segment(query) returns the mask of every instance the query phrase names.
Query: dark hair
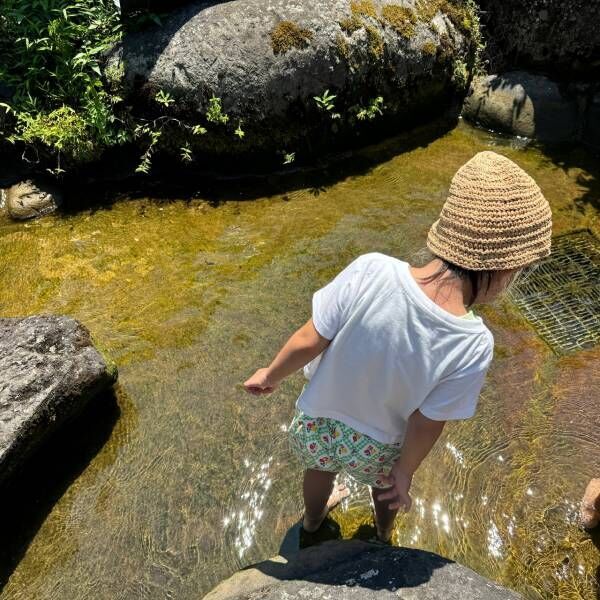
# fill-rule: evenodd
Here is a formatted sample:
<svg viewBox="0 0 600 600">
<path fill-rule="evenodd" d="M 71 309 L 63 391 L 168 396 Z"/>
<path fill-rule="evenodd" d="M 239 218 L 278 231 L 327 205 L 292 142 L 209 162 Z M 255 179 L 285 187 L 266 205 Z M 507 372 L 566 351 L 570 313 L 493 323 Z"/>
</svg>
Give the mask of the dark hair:
<svg viewBox="0 0 600 600">
<path fill-rule="evenodd" d="M 485 289 L 486 294 L 488 292 L 494 275 L 494 271 L 488 270 L 477 271 L 463 268 L 452 263 L 440 257 L 436 256 L 436 258 L 443 263 L 436 272 L 426 277 L 419 278 L 426 283 L 430 283 L 448 272 L 464 281 L 467 281 L 470 285 L 470 296 L 466 308 L 470 308 L 475 302 L 481 291 Z"/>
</svg>

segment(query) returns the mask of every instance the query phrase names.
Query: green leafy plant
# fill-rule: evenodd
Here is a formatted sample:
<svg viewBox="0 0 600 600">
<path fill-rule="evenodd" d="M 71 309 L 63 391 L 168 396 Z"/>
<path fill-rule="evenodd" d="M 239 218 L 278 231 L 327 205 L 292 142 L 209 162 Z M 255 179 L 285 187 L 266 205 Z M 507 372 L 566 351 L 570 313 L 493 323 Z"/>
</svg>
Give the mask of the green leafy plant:
<svg viewBox="0 0 600 600">
<path fill-rule="evenodd" d="M 155 101 L 164 106 L 168 108 L 170 106 L 175 102 L 174 98 L 167 92 L 162 91 L 164 90 L 159 90 L 154 97 Z"/>
<path fill-rule="evenodd" d="M 207 133 L 207 129 L 200 125 L 195 125 L 191 127 L 191 133 L 196 136 L 200 136 L 205 134 Z"/>
<path fill-rule="evenodd" d="M 238 124 L 238 126 L 234 132 L 235 135 L 241 140 L 245 137 L 245 133 L 242 129 L 242 125 L 243 121 L 239 119 Z"/>
<path fill-rule="evenodd" d="M 152 129 L 149 125 L 138 125 L 135 130 L 134 134 L 136 138 L 146 137 L 150 140 L 146 150 L 141 157 L 141 161 L 136 170 L 137 173 L 149 174 L 151 169 L 152 156 L 163 132 Z"/>
<path fill-rule="evenodd" d="M 335 107 L 333 100 L 338 96 L 330 94 L 328 89 L 320 96 L 315 96 L 313 97 L 319 109 L 327 111 L 333 111 Z"/>
<path fill-rule="evenodd" d="M 192 162 L 192 150 L 190 145 L 187 141 L 180 149 L 180 156 L 183 162 Z"/>
<path fill-rule="evenodd" d="M 121 39 L 122 31 L 118 12 L 112 0 L 3 0 L 0 12 L 0 80 L 11 92 L 11 96 L 2 104 L 7 117 L 0 121 L 0 137 L 12 143 L 30 146 L 56 159 L 57 167 L 51 171 L 62 171 L 61 156 L 69 161 L 82 162 L 96 158 L 103 148 L 123 143 L 132 137 L 123 131 L 127 116 L 122 109 L 120 97 L 102 77 L 101 63 L 106 52 Z"/>
<path fill-rule="evenodd" d="M 287 165 L 293 163 L 295 160 L 296 156 L 295 152 L 290 152 L 282 151 L 283 157 L 283 165 Z"/>
<path fill-rule="evenodd" d="M 206 113 L 206 119 L 210 122 L 220 124 L 226 124 L 229 120 L 229 116 L 222 112 L 222 103 L 220 98 L 213 96 L 209 100 L 209 105 L 208 109 Z"/>
<path fill-rule="evenodd" d="M 382 96 L 379 96 L 371 100 L 370 104 L 366 107 L 359 107 L 356 114 L 357 119 L 362 120 L 372 120 L 379 116 L 383 115 L 383 111 L 384 105 Z"/>
</svg>

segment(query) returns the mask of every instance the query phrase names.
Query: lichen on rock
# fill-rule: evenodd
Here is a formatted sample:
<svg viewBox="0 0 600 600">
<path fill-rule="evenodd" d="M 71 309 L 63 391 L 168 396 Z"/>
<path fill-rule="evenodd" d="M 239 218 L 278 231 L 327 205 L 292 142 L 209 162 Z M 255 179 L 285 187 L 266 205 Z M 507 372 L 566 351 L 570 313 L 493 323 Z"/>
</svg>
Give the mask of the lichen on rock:
<svg viewBox="0 0 600 600">
<path fill-rule="evenodd" d="M 303 49 L 307 47 L 313 37 L 313 33 L 309 30 L 301 27 L 292 21 L 286 20 L 278 23 L 271 32 L 271 45 L 275 54 L 282 54 L 287 52 L 294 48 L 299 49 Z"/>
</svg>

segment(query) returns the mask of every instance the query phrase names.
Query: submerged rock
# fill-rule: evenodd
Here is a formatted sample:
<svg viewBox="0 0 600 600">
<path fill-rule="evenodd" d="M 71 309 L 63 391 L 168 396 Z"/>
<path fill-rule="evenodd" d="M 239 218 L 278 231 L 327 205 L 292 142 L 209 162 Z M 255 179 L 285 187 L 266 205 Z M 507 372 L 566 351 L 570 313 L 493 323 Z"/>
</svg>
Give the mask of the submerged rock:
<svg viewBox="0 0 600 600">
<path fill-rule="evenodd" d="M 8 214 L 14 219 L 23 220 L 41 216 L 55 211 L 61 203 L 61 196 L 56 188 L 41 183 L 37 183 L 31 180 L 26 180 L 12 186 L 5 191 L 5 203 Z"/>
<path fill-rule="evenodd" d="M 542 75 L 536 75 L 519 71 L 504 74 L 474 77 L 463 108 L 463 114 L 468 120 L 492 129 L 549 142 L 575 141 L 578 137 L 580 118 L 576 99 L 563 96 L 557 83 Z"/>
<path fill-rule="evenodd" d="M 35 316 L 24 318 L 0 318 L 0 483 L 4 482 L 34 449 L 66 420 L 76 415 L 95 395 L 113 384 L 117 375 L 115 365 L 109 365 L 94 347 L 88 330 L 74 319 L 64 316 Z"/>
<path fill-rule="evenodd" d="M 469 600 L 518 600 L 521 596 L 486 579 L 470 569 L 432 553 L 421 550 L 387 546 L 354 540 L 328 542 L 308 548 L 290 556 L 273 558 L 238 572 L 205 596 L 205 600 L 280 600 L 284 598 L 299 598 L 349 600 L 381 600 L 385 599 L 420 600 L 454 599 Z"/>
<path fill-rule="evenodd" d="M 600 481 L 599 477 L 594 479 L 591 479 L 586 488 L 581 502 L 580 515 L 580 521 L 582 526 L 587 529 L 591 529 L 597 527 L 600 522 Z"/>
<path fill-rule="evenodd" d="M 127 36 L 120 50 L 111 57 L 109 69 L 124 73 L 125 93 L 141 113 L 154 116 L 161 113 L 185 120 L 186 124 L 200 124 L 208 130 L 205 135 L 188 136 L 188 141 L 207 153 L 236 154 L 257 150 L 294 151 L 301 147 L 313 149 L 344 133 L 356 136 L 369 122 L 392 122 L 396 130 L 412 127 L 416 115 L 432 116 L 443 112 L 455 95 L 456 86 L 464 85 L 471 57 L 470 20 L 451 2 L 391 3 L 380 0 L 272 0 L 234 0 L 222 3 L 196 1 L 171 14 L 160 27 Z M 336 98 L 319 106 L 314 98 L 327 92 Z M 168 93 L 171 98 L 161 110 L 156 93 Z"/>
</svg>

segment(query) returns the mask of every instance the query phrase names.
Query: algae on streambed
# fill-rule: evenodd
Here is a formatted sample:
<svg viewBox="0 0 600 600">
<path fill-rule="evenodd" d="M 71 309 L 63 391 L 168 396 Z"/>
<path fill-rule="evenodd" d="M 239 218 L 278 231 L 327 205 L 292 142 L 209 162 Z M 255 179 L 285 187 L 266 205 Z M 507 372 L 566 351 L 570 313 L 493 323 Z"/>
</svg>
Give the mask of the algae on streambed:
<svg viewBox="0 0 600 600">
<path fill-rule="evenodd" d="M 61 490 L 36 531 L 11 533 L 0 549 L 3 598 L 132 598 L 197 597 L 238 568 L 274 554 L 301 511 L 300 471 L 287 452 L 284 430 L 302 383 L 300 375 L 290 378 L 272 398 L 247 397 L 239 385 L 253 369 L 266 363 L 285 338 L 309 316 L 311 293 L 359 253 L 380 251 L 409 258 L 423 246 L 428 227 L 438 213 L 454 170 L 476 152 L 494 146 L 534 175 L 553 207 L 556 233 L 584 227 L 600 233 L 597 193 L 600 174 L 572 165 L 589 164 L 580 152 L 553 159 L 536 149 L 512 148 L 509 141 L 461 125 L 439 139 L 389 159 L 360 176 L 343 177 L 316 193 L 308 179 L 304 188 L 248 202 L 231 200 L 214 207 L 204 200 L 157 202 L 150 199 L 123 201 L 106 208 L 22 224 L 0 223 L 2 316 L 64 312 L 81 320 L 120 366 L 120 416 L 107 441 L 65 490 Z M 592 349 L 573 357 L 555 357 L 510 303 L 481 309 L 496 337 L 496 357 L 475 419 L 451 424 L 414 481 L 414 511 L 399 519 L 394 542 L 437 551 L 533 598 L 591 598 L 595 593 L 595 573 L 600 557 L 592 539 L 576 527 L 576 505 L 589 477 L 598 476 L 600 416 L 600 349 Z M 351 537 L 371 518 L 365 489 L 357 489 L 334 515 L 344 536 Z M 16 568 L 9 559 L 23 555 Z"/>
</svg>

